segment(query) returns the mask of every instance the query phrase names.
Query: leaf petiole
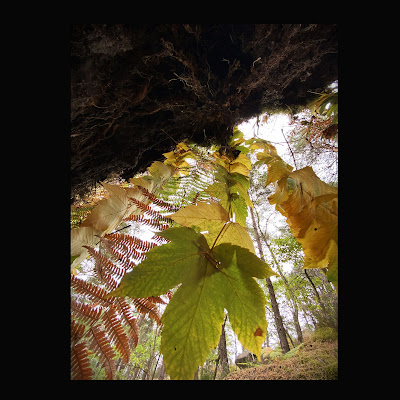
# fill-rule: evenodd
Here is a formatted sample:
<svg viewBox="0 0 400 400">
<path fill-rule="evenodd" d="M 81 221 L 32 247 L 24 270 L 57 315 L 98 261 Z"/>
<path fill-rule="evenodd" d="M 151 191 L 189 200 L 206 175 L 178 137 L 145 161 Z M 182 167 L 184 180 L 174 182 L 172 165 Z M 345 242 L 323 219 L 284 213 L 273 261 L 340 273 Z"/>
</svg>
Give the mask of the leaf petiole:
<svg viewBox="0 0 400 400">
<path fill-rule="evenodd" d="M 225 223 L 222 228 L 221 230 L 217 236 L 210 250 L 214 250 L 213 249 L 215 246 L 219 238 L 223 231 L 226 227 L 228 224 L 229 223 Z"/>
</svg>

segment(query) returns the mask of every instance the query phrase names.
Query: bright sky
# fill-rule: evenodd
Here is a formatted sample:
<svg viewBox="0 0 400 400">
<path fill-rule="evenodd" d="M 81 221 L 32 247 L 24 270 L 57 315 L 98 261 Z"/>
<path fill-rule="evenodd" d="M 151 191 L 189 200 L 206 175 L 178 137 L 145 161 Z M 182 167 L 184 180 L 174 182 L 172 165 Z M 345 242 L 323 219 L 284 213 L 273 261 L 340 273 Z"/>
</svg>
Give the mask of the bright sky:
<svg viewBox="0 0 400 400">
<path fill-rule="evenodd" d="M 241 124 L 237 127 L 244 133 L 244 138 L 247 139 L 254 137 L 261 138 L 267 140 L 276 147 L 277 152 L 288 164 L 293 165 L 293 161 L 288 158 L 287 154 L 288 147 L 282 134 L 282 129 L 287 139 L 289 131 L 294 128 L 289 125 L 290 120 L 288 116 L 283 114 L 278 114 L 270 117 L 266 123 L 260 121 L 258 131 L 257 130 L 257 119 L 255 118 Z M 271 234 L 276 231 L 278 226 L 282 226 L 285 222 L 285 220 L 280 213 L 276 212 L 274 218 L 268 222 L 268 234 Z"/>
<path fill-rule="evenodd" d="M 282 114 L 278 114 L 269 117 L 266 123 L 260 121 L 259 124 L 258 134 L 257 131 L 257 127 L 256 118 L 246 121 L 237 127 L 243 132 L 246 139 L 248 139 L 255 136 L 270 141 L 275 146 L 279 155 L 283 158 L 287 149 L 287 145 L 281 131 L 283 129 L 284 134 L 288 139 L 288 134 L 294 127 L 288 124 L 291 122 L 289 116 Z M 290 160 L 286 160 L 290 165 Z"/>
</svg>

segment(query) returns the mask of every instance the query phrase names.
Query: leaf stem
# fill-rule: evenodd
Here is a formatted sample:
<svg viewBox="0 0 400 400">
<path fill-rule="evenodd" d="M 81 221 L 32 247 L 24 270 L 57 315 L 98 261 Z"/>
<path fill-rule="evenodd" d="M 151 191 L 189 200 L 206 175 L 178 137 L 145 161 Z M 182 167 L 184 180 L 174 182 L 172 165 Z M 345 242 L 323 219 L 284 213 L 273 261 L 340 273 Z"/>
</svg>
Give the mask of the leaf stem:
<svg viewBox="0 0 400 400">
<path fill-rule="evenodd" d="M 215 248 L 216 243 L 218 240 L 223 231 L 227 225 L 226 223 L 225 223 L 222 228 L 221 230 L 217 236 L 210 250 L 213 250 L 214 246 Z"/>
</svg>

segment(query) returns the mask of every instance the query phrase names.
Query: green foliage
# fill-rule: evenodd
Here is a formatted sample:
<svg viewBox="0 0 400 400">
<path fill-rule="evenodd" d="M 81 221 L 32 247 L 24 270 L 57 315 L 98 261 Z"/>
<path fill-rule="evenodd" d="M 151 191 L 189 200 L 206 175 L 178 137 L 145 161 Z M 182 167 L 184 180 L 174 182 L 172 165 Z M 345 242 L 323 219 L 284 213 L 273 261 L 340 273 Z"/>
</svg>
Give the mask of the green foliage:
<svg viewBox="0 0 400 400">
<path fill-rule="evenodd" d="M 147 254 L 147 258 L 131 272 L 125 275 L 117 289 L 108 296 L 130 296 L 135 298 L 157 296 L 164 293 L 170 288 L 182 283 L 165 310 L 162 319 L 163 326 L 161 349 L 168 374 L 174 379 L 192 379 L 198 365 L 204 362 L 211 348 L 217 346 L 224 317 L 224 308 L 228 310 L 231 325 L 243 345 L 255 354 L 259 354 L 266 332 L 266 325 L 263 294 L 253 277 L 265 278 L 275 274 L 268 266 L 247 249 L 227 243 L 223 243 L 210 249 L 204 236 L 187 227 L 177 227 L 158 234 L 171 242 L 151 250 Z"/>
<path fill-rule="evenodd" d="M 300 243 L 295 239 L 289 230 L 289 235 L 272 239 L 271 241 L 271 245 L 274 254 L 277 258 L 279 262 L 285 262 L 290 261 L 295 268 L 301 267 L 304 262 L 304 255 L 302 247 Z"/>
<path fill-rule="evenodd" d="M 337 330 L 331 327 L 320 327 L 313 333 L 312 338 L 313 340 L 324 341 L 328 341 L 337 340 L 338 338 L 338 334 Z"/>
<path fill-rule="evenodd" d="M 321 94 L 319 97 L 310 107 L 311 110 L 314 114 L 325 115 L 328 117 L 335 115 L 332 121 L 333 125 L 338 123 L 338 92 L 333 92 L 335 93 Z"/>
<path fill-rule="evenodd" d="M 79 227 L 94 207 L 95 206 L 79 207 L 72 206 L 71 209 L 71 214 L 70 218 L 71 228 L 75 228 Z"/>
<path fill-rule="evenodd" d="M 287 198 L 298 186 L 292 168 L 277 155 L 274 147 L 259 139 L 245 141 L 241 132 L 236 129 L 229 146 L 222 146 L 210 156 L 181 142 L 173 152 L 165 154 L 165 162 L 156 161 L 148 169 L 148 174 L 130 180 L 134 187 L 125 188 L 106 185 L 110 197 L 101 201 L 79 227 L 72 231 L 72 268 L 87 255 L 82 249 L 82 244 L 96 260 L 95 268 L 101 279 L 106 267 L 118 274 L 120 270 L 105 256 L 97 254 L 92 248 L 99 238 L 124 269 L 119 284 L 101 298 L 110 302 L 122 301 L 119 297 L 131 297 L 141 312 L 152 313 L 148 301 L 144 307 L 143 299 L 153 301 L 168 293 L 170 300 L 161 319 L 162 327 L 160 346 L 167 374 L 173 379 L 192 379 L 199 365 L 203 365 L 218 344 L 225 315 L 224 310 L 228 312 L 230 325 L 244 347 L 260 358 L 260 351 L 266 335 L 267 323 L 265 313 L 266 297 L 257 280 L 276 275 L 269 266 L 255 255 L 254 246 L 246 228 L 247 207 L 254 206 L 248 194 L 251 163 L 246 154 L 251 150 L 264 150 L 258 155 L 259 165 L 268 163 L 269 171 L 265 184 L 284 180 L 288 182 L 287 193 L 275 195 Z M 161 229 L 156 235 L 160 245 L 135 240 L 127 234 L 123 240 L 112 233 L 125 221 L 132 220 L 143 221 L 146 213 L 153 224 Z M 278 256 L 285 260 L 302 249 L 292 236 L 275 240 L 274 245 L 279 249 Z M 139 342 L 134 353 L 130 353 L 130 361 L 141 369 L 150 349 Z M 147 205 L 152 202 L 163 209 L 168 221 Z M 134 264 L 125 253 L 134 254 L 139 264 Z M 268 358 L 278 357 L 278 352 L 272 352 Z M 111 237 L 116 240 L 114 249 L 110 244 Z M 93 296 L 97 293 L 94 288 L 90 290 Z M 310 184 L 320 184 L 314 179 Z M 308 180 L 303 177 L 300 185 Z M 173 227 L 163 230 L 173 223 Z"/>
</svg>

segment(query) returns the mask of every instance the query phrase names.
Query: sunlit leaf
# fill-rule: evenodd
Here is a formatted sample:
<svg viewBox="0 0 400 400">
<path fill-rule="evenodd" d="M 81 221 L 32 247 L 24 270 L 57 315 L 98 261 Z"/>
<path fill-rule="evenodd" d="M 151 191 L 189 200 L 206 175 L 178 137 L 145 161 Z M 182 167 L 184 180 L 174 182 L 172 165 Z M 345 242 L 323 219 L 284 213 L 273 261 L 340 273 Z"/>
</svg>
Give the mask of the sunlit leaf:
<svg viewBox="0 0 400 400">
<path fill-rule="evenodd" d="M 158 234 L 172 242 L 148 251 L 146 259 L 129 273 L 124 276 L 119 287 L 108 296 L 130 296 L 136 298 L 161 295 L 167 291 L 167 286 L 173 287 L 182 283 L 165 310 L 162 319 L 163 326 L 161 344 L 161 350 L 167 372 L 172 379 L 192 379 L 197 367 L 205 361 L 211 349 L 217 346 L 224 317 L 224 309 L 227 309 L 232 327 L 244 346 L 259 355 L 266 332 L 265 305 L 264 294 L 253 277 L 264 278 L 274 275 L 270 267 L 247 249 L 227 243 L 220 244 L 210 249 L 204 236 L 187 227 L 175 227 Z"/>
<path fill-rule="evenodd" d="M 281 178 L 277 183 L 275 193 L 268 198 L 271 204 L 276 204 L 276 208 L 285 216 L 294 236 L 302 245 L 305 255 L 304 268 L 328 268 L 328 277 L 337 288 L 337 270 L 338 216 L 338 188 L 329 185 L 319 179 L 314 172 L 311 167 L 305 167 Z"/>
</svg>

